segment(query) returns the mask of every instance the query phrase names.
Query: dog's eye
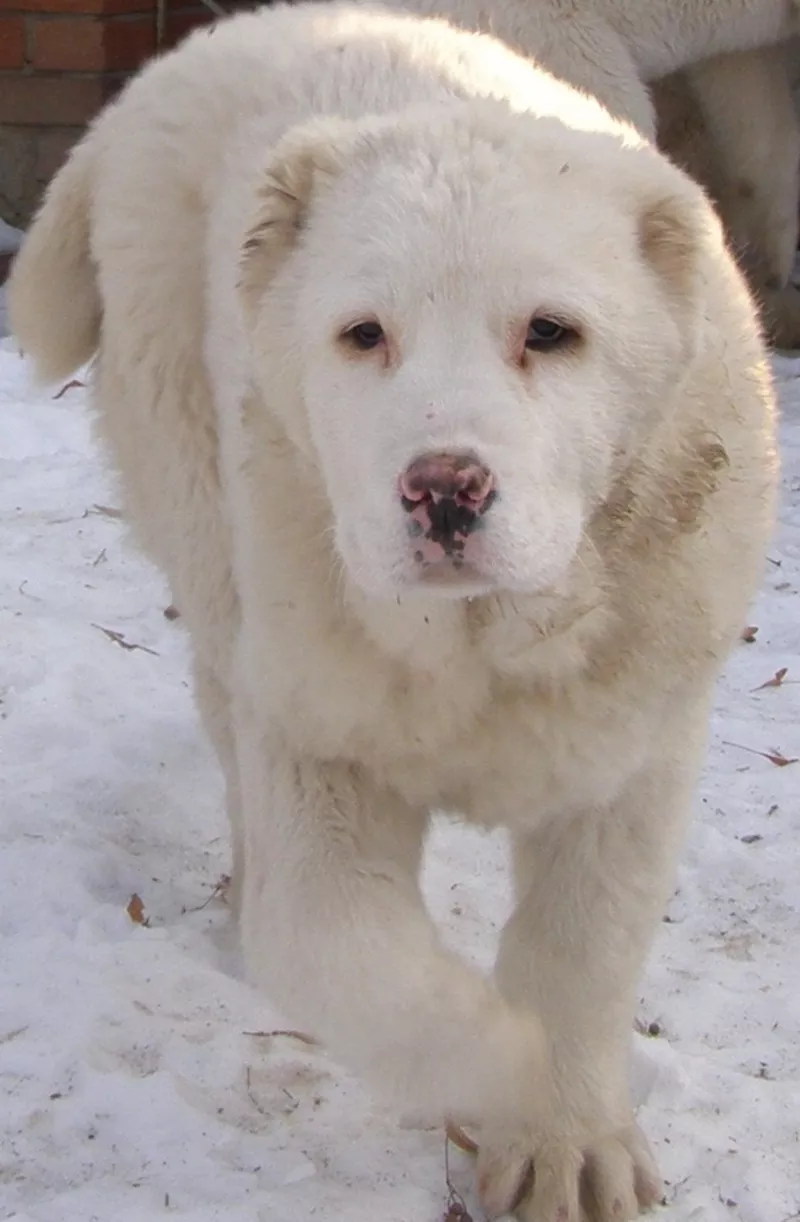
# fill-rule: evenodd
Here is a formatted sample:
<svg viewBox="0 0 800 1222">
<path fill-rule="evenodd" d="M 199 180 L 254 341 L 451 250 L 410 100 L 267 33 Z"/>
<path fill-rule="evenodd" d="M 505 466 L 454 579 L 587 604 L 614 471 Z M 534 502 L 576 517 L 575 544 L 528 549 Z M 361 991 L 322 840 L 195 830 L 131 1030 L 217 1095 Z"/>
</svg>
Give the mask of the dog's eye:
<svg viewBox="0 0 800 1222">
<path fill-rule="evenodd" d="M 529 324 L 525 342 L 526 349 L 533 350 L 547 350 L 558 346 L 575 334 L 568 327 L 550 318 L 541 316 L 533 318 Z"/>
<path fill-rule="evenodd" d="M 378 346 L 384 340 L 384 333 L 378 321 L 366 321 L 349 328 L 342 336 L 360 350 L 367 351 Z"/>
</svg>

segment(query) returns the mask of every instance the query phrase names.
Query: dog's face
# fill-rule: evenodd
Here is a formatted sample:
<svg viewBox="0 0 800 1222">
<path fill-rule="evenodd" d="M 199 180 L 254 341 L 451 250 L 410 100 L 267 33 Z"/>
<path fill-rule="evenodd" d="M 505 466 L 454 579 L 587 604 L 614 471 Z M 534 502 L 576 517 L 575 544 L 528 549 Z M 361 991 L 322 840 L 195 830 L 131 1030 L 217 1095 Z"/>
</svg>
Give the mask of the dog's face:
<svg viewBox="0 0 800 1222">
<path fill-rule="evenodd" d="M 698 193 L 654 153 L 612 135 L 576 133 L 554 120 L 468 111 L 416 127 L 385 124 L 366 135 L 304 136 L 281 159 L 245 253 L 242 285 L 258 374 L 295 443 L 315 457 L 331 508 L 336 547 L 351 578 L 369 594 L 388 598 L 412 590 L 462 597 L 500 590 L 534 593 L 558 589 L 573 562 L 587 522 L 672 401 L 690 360 L 698 313 L 696 259 L 710 213 Z"/>
</svg>

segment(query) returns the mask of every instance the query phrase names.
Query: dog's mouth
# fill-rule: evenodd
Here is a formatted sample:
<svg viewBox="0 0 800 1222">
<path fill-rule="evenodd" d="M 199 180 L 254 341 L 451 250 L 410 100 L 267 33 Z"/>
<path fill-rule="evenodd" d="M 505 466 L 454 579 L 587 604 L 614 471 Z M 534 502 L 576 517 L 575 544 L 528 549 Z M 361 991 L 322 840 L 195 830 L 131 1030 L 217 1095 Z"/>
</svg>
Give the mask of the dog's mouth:
<svg viewBox="0 0 800 1222">
<path fill-rule="evenodd" d="M 458 598 L 470 597 L 491 592 L 495 587 L 495 580 L 487 574 L 485 563 L 488 558 L 481 529 L 482 521 L 474 514 L 439 520 L 426 506 L 424 526 L 413 512 L 406 521 L 412 565 L 407 580 L 410 585 L 430 593 L 438 592 L 447 597 Z"/>
</svg>

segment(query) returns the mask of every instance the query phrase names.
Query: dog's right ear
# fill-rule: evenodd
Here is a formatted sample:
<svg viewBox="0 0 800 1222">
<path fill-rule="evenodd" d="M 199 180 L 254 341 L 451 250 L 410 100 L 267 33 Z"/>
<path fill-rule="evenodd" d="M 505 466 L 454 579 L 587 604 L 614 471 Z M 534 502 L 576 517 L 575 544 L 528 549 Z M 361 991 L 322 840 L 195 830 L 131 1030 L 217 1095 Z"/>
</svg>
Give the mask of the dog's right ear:
<svg viewBox="0 0 800 1222">
<path fill-rule="evenodd" d="M 239 290 L 246 315 L 251 318 L 267 286 L 281 262 L 291 250 L 304 227 L 313 196 L 339 175 L 346 166 L 356 138 L 354 126 L 342 120 L 324 119 L 305 124 L 288 132 L 275 147 L 257 195 L 254 214 L 241 249 L 241 270 Z"/>
</svg>

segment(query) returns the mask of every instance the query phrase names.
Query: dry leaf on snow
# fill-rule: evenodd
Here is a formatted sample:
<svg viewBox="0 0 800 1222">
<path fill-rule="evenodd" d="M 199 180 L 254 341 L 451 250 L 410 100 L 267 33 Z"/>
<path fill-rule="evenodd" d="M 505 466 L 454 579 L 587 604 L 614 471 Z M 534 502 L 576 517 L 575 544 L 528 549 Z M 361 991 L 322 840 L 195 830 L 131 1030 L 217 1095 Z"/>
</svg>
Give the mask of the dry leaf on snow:
<svg viewBox="0 0 800 1222">
<path fill-rule="evenodd" d="M 149 923 L 148 919 L 145 915 L 143 902 L 137 893 L 132 894 L 126 909 L 129 917 L 133 923 L 145 926 Z"/>
<path fill-rule="evenodd" d="M 778 687 L 782 686 L 785 679 L 788 673 L 788 667 L 782 667 L 774 673 L 772 678 L 757 686 L 753 691 L 758 691 L 767 688 Z"/>
<path fill-rule="evenodd" d="M 473 1155 L 478 1154 L 478 1146 L 476 1142 L 466 1134 L 462 1128 L 453 1122 L 448 1121 L 446 1125 L 446 1135 L 448 1140 L 455 1146 L 463 1152 Z"/>
<path fill-rule="evenodd" d="M 723 745 L 742 750 L 761 757 L 779 767 L 784 767 L 798 762 L 798 757 L 786 757 L 778 748 L 767 751 L 763 751 L 725 740 L 723 740 Z"/>
</svg>

